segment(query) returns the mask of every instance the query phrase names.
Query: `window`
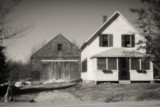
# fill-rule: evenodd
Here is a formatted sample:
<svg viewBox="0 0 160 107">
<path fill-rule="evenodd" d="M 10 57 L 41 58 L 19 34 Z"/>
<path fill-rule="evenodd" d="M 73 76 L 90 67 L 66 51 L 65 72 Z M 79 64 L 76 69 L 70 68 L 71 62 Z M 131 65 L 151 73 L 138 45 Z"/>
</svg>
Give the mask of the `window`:
<svg viewBox="0 0 160 107">
<path fill-rule="evenodd" d="M 106 68 L 106 58 L 98 58 L 97 60 L 97 64 L 98 70 L 105 70 Z"/>
<path fill-rule="evenodd" d="M 62 49 L 62 44 L 57 44 L 57 51 L 61 51 Z"/>
<path fill-rule="evenodd" d="M 100 40 L 99 38 L 100 42 L 99 40 L 100 46 L 101 47 L 112 47 L 113 45 L 113 35 L 111 34 L 107 34 L 109 35 L 100 35 Z"/>
<path fill-rule="evenodd" d="M 141 59 L 141 69 L 144 70 L 150 70 L 150 61 L 146 59 Z"/>
<path fill-rule="evenodd" d="M 82 72 L 87 72 L 87 60 L 84 60 L 82 63 Z"/>
<path fill-rule="evenodd" d="M 34 79 L 36 80 L 40 80 L 40 71 L 34 71 Z"/>
<path fill-rule="evenodd" d="M 140 70 L 140 62 L 139 58 L 132 58 L 131 61 L 131 69 L 134 70 Z"/>
<path fill-rule="evenodd" d="M 122 47 L 135 47 L 135 37 L 132 33 L 132 35 L 122 35 Z"/>
<path fill-rule="evenodd" d="M 117 58 L 108 58 L 108 69 L 111 70 L 117 70 Z"/>
</svg>

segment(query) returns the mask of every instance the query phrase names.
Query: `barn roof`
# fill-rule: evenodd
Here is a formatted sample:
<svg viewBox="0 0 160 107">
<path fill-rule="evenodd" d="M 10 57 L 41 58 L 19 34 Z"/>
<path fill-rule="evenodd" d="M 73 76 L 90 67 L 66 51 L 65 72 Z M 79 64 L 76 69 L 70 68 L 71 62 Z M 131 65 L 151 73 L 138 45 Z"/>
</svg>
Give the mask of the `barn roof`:
<svg viewBox="0 0 160 107">
<path fill-rule="evenodd" d="M 114 48 L 107 50 L 103 52 L 97 54 L 91 57 L 93 58 L 108 57 L 141 57 L 150 56 L 150 55 L 143 53 L 138 52 L 137 50 L 122 48 Z"/>
<path fill-rule="evenodd" d="M 90 38 L 86 41 L 84 43 L 81 47 L 82 50 L 86 48 L 85 47 L 89 44 L 100 34 L 107 28 L 108 28 L 108 25 L 109 27 L 112 23 L 113 22 L 120 16 L 135 30 L 136 34 L 139 34 L 145 41 L 146 39 L 138 32 L 140 31 L 138 31 L 133 27 L 131 23 L 129 23 L 129 21 L 118 11 L 116 11 L 102 26 L 92 35 L 90 36 L 92 37 L 88 37 Z"/>
<path fill-rule="evenodd" d="M 66 38 L 61 34 L 59 34 L 55 37 L 45 45 L 36 52 L 31 56 L 31 59 L 35 57 L 43 57 L 50 58 L 57 57 L 57 55 L 53 49 L 54 48 L 53 43 L 57 42 L 60 38 L 61 40 L 60 41 L 64 40 L 68 42 L 67 43 L 71 44 L 73 48 L 72 50 L 71 49 L 67 51 L 72 51 L 74 52 L 70 53 L 66 53 L 64 54 L 68 56 L 66 57 L 80 57 L 80 50 L 76 45 L 72 43 Z M 66 48 L 65 50 L 67 50 Z M 53 54 L 54 53 L 56 54 Z"/>
</svg>

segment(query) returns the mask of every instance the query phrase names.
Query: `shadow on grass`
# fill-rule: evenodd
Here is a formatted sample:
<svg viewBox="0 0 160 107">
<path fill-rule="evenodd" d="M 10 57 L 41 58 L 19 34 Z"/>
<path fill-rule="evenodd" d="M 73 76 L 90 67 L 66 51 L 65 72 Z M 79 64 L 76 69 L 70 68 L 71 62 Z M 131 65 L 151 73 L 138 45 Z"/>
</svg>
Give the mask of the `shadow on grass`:
<svg viewBox="0 0 160 107">
<path fill-rule="evenodd" d="M 53 86 L 47 87 L 45 87 L 45 85 L 42 87 L 34 87 L 32 88 L 33 87 L 29 88 L 23 88 L 18 91 L 14 92 L 14 94 L 25 94 L 32 93 L 36 93 L 44 91 L 57 90 L 69 88 L 75 86 L 76 86 L 75 82 L 74 84 L 71 84 L 62 86 L 60 85 L 55 87 L 53 83 Z M 51 85 L 52 85 L 52 84 L 51 83 Z"/>
<path fill-rule="evenodd" d="M 38 93 L 44 91 L 59 90 L 68 88 L 78 85 L 75 83 L 61 83 L 59 84 L 53 84 L 39 85 L 35 85 L 29 86 L 22 88 L 18 88 L 14 86 L 12 86 L 12 90 L 14 95 L 28 94 L 33 93 Z M 8 86 L 8 85 L 5 86 L 0 88 L 0 95 L 2 98 L 5 94 L 7 90 Z"/>
</svg>

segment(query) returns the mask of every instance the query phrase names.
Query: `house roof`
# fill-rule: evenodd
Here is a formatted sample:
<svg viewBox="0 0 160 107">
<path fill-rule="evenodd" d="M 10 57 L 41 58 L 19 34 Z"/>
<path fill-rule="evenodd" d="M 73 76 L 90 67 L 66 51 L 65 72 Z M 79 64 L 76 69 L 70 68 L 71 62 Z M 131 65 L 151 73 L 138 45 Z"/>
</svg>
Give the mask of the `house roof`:
<svg viewBox="0 0 160 107">
<path fill-rule="evenodd" d="M 122 48 L 114 48 L 110 49 L 106 51 L 99 53 L 91 57 L 93 58 L 108 57 L 141 57 L 150 56 L 150 55 L 138 52 L 137 50 Z"/>
<path fill-rule="evenodd" d="M 129 21 L 118 11 L 116 11 L 102 26 L 92 35 L 90 36 L 92 37 L 88 37 L 90 38 L 86 41 L 84 43 L 81 47 L 82 50 L 86 48 L 85 47 L 89 44 L 100 34 L 107 28 L 108 28 L 108 25 L 109 27 L 112 23 L 113 22 L 120 16 L 134 29 L 136 34 L 138 34 L 145 40 L 147 40 L 143 37 L 145 36 L 143 36 L 138 32 L 140 31 L 138 31 L 133 27 L 131 23 L 129 23 Z"/>
</svg>

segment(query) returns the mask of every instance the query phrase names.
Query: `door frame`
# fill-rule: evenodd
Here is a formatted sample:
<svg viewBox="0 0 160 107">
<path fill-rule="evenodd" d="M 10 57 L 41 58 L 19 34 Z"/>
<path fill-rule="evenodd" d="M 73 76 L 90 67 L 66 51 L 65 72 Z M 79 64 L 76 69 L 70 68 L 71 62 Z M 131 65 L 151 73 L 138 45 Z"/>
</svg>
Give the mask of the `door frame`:
<svg viewBox="0 0 160 107">
<path fill-rule="evenodd" d="M 118 68 L 119 72 L 118 75 L 118 79 L 121 80 L 130 80 L 130 62 L 129 64 L 130 60 L 129 57 L 122 57 L 118 58 L 118 66 L 119 64 Z M 122 68 L 123 65 L 124 68 Z M 121 64 L 126 64 L 124 65 Z"/>
</svg>

